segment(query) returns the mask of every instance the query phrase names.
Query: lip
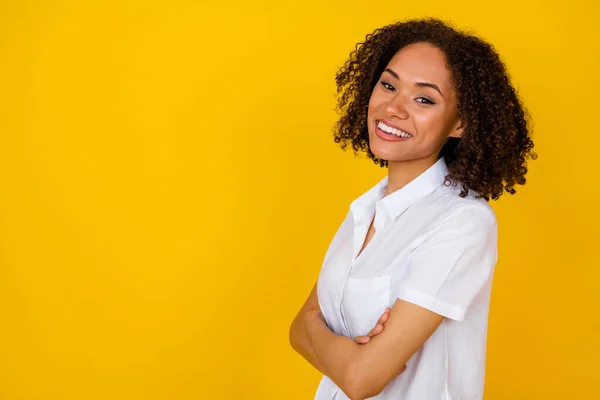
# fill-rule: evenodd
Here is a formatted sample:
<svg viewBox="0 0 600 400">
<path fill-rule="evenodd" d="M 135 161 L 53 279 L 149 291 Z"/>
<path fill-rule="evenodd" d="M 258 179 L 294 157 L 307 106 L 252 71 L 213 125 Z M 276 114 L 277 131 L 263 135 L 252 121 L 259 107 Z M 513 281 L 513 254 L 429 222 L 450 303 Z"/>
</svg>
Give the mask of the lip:
<svg viewBox="0 0 600 400">
<path fill-rule="evenodd" d="M 412 134 L 390 123 L 385 120 L 375 120 L 375 132 L 378 138 L 385 141 L 392 142 L 396 142 L 408 140 L 412 138 Z M 386 125 L 402 131 L 411 135 L 411 137 L 405 138 L 394 135 L 381 130 L 378 126 L 378 122 L 382 122 Z"/>
</svg>

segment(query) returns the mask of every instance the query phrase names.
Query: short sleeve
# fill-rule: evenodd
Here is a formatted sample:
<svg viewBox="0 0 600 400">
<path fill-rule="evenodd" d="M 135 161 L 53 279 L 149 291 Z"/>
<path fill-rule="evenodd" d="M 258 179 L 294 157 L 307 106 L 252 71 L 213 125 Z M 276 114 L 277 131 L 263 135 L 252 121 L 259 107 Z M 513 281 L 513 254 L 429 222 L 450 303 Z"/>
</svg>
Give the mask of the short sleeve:
<svg viewBox="0 0 600 400">
<path fill-rule="evenodd" d="M 448 318 L 460 321 L 464 319 L 469 307 L 480 292 L 489 286 L 497 259 L 497 225 L 494 212 L 485 205 L 456 213 L 429 231 L 411 254 L 407 272 L 400 283 L 397 294 L 398 298 L 418 305 Z"/>
</svg>

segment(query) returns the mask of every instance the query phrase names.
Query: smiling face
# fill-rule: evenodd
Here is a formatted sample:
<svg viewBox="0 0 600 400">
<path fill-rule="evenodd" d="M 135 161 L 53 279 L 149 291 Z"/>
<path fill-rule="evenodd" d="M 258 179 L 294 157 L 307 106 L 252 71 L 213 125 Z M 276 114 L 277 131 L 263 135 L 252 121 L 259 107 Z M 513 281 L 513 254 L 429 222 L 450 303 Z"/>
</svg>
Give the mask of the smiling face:
<svg viewBox="0 0 600 400">
<path fill-rule="evenodd" d="M 402 48 L 391 59 L 372 92 L 368 108 L 368 121 L 369 143 L 371 151 L 380 158 L 388 161 L 390 168 L 394 162 L 415 162 L 426 167 L 430 166 L 438 159 L 441 149 L 449 137 L 461 137 L 463 129 L 458 114 L 456 94 L 450 72 L 446 66 L 445 56 L 439 49 L 428 43 L 415 43 Z"/>
</svg>

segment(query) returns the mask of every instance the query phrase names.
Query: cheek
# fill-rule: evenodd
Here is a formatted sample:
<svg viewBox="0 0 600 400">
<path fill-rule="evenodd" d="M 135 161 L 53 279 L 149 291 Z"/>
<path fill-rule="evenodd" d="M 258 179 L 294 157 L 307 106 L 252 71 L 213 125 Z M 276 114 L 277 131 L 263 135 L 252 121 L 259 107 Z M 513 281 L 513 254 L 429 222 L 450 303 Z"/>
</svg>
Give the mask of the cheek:
<svg viewBox="0 0 600 400">
<path fill-rule="evenodd" d="M 422 133 L 427 139 L 427 141 L 435 141 L 437 137 L 443 136 L 445 132 L 447 124 L 445 116 L 441 113 L 429 112 L 430 113 L 425 113 L 414 115 L 413 119 L 418 131 Z"/>
<path fill-rule="evenodd" d="M 377 105 L 375 101 L 370 101 L 368 105 L 367 114 L 367 122 L 369 129 L 370 130 L 371 130 L 371 126 L 374 121 L 373 120 L 377 114 L 378 113 L 378 109 Z"/>
<path fill-rule="evenodd" d="M 369 101 L 368 106 L 368 113 L 370 117 L 373 111 L 376 109 L 376 102 L 372 97 Z"/>
<path fill-rule="evenodd" d="M 368 107 L 369 111 L 375 111 L 379 108 L 380 108 L 382 104 L 385 100 L 385 97 L 381 95 L 383 94 L 377 92 L 379 91 L 375 88 L 372 92 L 369 100 Z"/>
<path fill-rule="evenodd" d="M 441 118 L 441 113 L 437 112 L 434 110 L 420 110 L 420 112 L 413 113 L 413 118 L 416 124 L 418 124 L 423 127 L 432 127 L 436 126 Z"/>
</svg>

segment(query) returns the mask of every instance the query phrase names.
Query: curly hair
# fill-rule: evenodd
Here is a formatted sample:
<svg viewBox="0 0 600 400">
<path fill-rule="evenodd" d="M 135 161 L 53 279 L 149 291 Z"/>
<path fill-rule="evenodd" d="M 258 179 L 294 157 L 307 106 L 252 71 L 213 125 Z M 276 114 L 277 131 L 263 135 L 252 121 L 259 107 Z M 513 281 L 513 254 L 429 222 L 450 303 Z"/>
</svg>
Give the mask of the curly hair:
<svg viewBox="0 0 600 400">
<path fill-rule="evenodd" d="M 367 35 L 365 41 L 357 44 L 349 58 L 336 74 L 337 94 L 337 110 L 341 115 L 334 128 L 334 141 L 344 149 L 350 144 L 356 156 L 360 150 L 381 167 L 388 167 L 388 161 L 379 158 L 370 150 L 367 120 L 370 96 L 382 73 L 393 56 L 402 48 L 412 43 L 425 42 L 434 46 L 444 53 L 457 95 L 459 115 L 465 127 L 461 139 L 449 138 L 439 154 L 445 158 L 449 173 L 446 177 L 446 184 L 462 184 L 460 197 L 466 197 L 470 189 L 486 200 L 496 200 L 506 191 L 511 194 L 517 192 L 513 186 L 526 184 L 527 159 L 536 159 L 528 126 L 529 117 L 509 79 L 505 66 L 492 45 L 473 35 L 456 30 L 447 23 L 435 18 L 428 18 L 395 23 L 378 29 Z"/>
</svg>

